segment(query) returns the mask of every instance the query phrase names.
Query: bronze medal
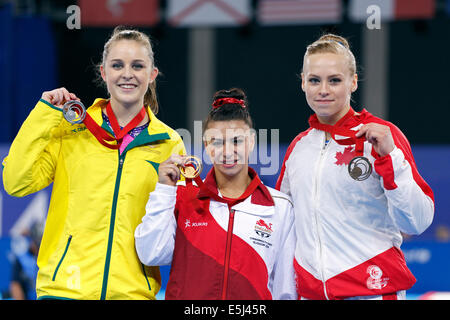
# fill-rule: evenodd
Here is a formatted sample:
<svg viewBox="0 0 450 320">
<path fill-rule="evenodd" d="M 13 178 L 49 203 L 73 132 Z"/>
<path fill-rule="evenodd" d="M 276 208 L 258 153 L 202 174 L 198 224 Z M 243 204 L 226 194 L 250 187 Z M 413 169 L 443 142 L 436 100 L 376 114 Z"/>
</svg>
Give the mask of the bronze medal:
<svg viewBox="0 0 450 320">
<path fill-rule="evenodd" d="M 79 101 L 75 100 L 70 100 L 64 104 L 62 111 L 64 116 L 65 120 L 72 124 L 78 124 L 83 123 L 84 120 L 86 115 L 86 109 L 83 104 Z"/>
<path fill-rule="evenodd" d="M 365 180 L 371 175 L 372 171 L 372 166 L 369 160 L 365 157 L 361 156 L 357 156 L 352 159 L 348 165 L 348 170 L 350 177 L 357 181 L 361 181 Z"/>
<path fill-rule="evenodd" d="M 201 161 L 198 157 L 190 155 L 191 156 L 186 156 L 186 160 L 184 162 L 184 166 L 180 166 L 180 171 L 182 175 L 186 178 L 191 179 L 193 179 L 199 176 L 202 170 L 202 165 Z"/>
</svg>

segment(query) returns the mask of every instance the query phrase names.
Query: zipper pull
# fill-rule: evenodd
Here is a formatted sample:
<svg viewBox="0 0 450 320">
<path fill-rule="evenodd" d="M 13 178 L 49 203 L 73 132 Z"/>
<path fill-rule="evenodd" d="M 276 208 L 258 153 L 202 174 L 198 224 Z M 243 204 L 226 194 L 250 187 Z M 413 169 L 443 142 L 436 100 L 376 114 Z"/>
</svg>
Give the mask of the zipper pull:
<svg viewBox="0 0 450 320">
<path fill-rule="evenodd" d="M 323 144 L 323 148 L 321 149 L 325 149 L 328 145 L 330 143 L 331 137 L 327 140 L 327 134 L 325 133 L 324 141 Z"/>
<path fill-rule="evenodd" d="M 122 158 L 120 158 L 119 161 L 119 168 L 121 169 L 123 166 L 124 159 Z"/>
</svg>

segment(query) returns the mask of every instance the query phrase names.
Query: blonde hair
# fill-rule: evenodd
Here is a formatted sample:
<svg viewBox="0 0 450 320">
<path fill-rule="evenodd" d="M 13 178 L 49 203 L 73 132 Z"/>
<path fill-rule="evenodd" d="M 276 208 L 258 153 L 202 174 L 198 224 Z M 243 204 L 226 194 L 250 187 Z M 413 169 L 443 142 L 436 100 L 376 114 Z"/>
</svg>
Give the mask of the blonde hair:
<svg viewBox="0 0 450 320">
<path fill-rule="evenodd" d="M 137 30 L 131 29 L 126 28 L 122 26 L 119 26 L 114 29 L 113 33 L 109 39 L 105 44 L 102 56 L 102 62 L 99 64 L 104 66 L 107 57 L 110 51 L 111 46 L 116 42 L 122 40 L 133 40 L 143 45 L 147 49 L 151 63 L 155 68 L 154 59 L 154 55 L 150 39 L 147 35 Z M 149 87 L 144 96 L 144 104 L 150 106 L 150 108 L 154 114 L 158 114 L 159 106 L 156 93 L 156 79 L 148 85 Z"/>
<path fill-rule="evenodd" d="M 340 36 L 332 34 L 325 34 L 318 39 L 307 47 L 304 57 L 303 64 L 305 64 L 306 58 L 311 55 L 321 53 L 329 53 L 340 54 L 348 58 L 348 65 L 350 73 L 353 76 L 357 71 L 355 58 L 350 48 L 348 41 L 344 38 Z"/>
</svg>

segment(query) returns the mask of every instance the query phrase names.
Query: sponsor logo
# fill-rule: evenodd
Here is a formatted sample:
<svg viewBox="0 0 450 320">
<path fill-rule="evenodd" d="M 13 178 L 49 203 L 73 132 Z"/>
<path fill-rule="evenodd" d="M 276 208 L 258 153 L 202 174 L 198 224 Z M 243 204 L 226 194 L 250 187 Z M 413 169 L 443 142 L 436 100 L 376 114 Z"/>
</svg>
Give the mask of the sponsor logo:
<svg viewBox="0 0 450 320">
<path fill-rule="evenodd" d="M 367 286 L 367 288 L 372 290 L 375 289 L 379 289 L 377 290 L 384 288 L 388 284 L 389 278 L 387 277 L 383 277 L 383 274 L 382 269 L 375 265 L 372 265 L 368 267 L 366 271 L 369 275 L 369 277 L 366 282 Z"/>
<path fill-rule="evenodd" d="M 88 129 L 84 126 L 78 126 L 80 127 L 76 127 L 72 129 L 70 129 L 70 132 L 75 133 L 83 132 L 84 131 Z M 64 132 L 67 134 L 67 131 Z"/>
<path fill-rule="evenodd" d="M 256 223 L 254 229 L 255 227 L 255 230 L 256 234 L 263 238 L 267 238 L 270 237 L 273 231 L 272 227 L 272 223 L 268 223 L 268 225 L 263 219 L 259 219 Z"/>
<path fill-rule="evenodd" d="M 186 219 L 185 222 L 185 230 L 186 228 L 197 227 L 204 227 L 208 226 L 208 222 L 191 222 L 190 219 Z"/>
</svg>

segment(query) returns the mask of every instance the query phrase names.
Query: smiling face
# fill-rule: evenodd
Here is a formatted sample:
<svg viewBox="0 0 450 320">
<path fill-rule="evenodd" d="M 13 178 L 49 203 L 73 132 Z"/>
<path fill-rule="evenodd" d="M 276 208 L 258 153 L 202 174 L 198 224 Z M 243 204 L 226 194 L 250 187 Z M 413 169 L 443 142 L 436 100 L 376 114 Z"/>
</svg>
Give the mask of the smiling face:
<svg viewBox="0 0 450 320">
<path fill-rule="evenodd" d="M 216 175 L 221 175 L 230 178 L 234 177 L 240 174 L 248 175 L 248 160 L 255 143 L 254 136 L 249 126 L 242 120 L 231 120 L 229 121 L 211 121 L 205 131 L 204 138 L 206 151 L 213 163 Z"/>
<path fill-rule="evenodd" d="M 329 53 L 317 53 L 305 57 L 302 75 L 302 90 L 305 92 L 307 103 L 316 114 L 320 122 L 333 125 L 346 114 L 350 107 L 350 103 L 351 93 L 357 89 L 357 74 L 352 74 L 349 69 L 347 57 L 341 54 Z"/>
<path fill-rule="evenodd" d="M 121 106 L 143 105 L 144 96 L 148 89 L 150 83 L 154 81 L 158 73 L 158 69 L 154 67 L 149 55 L 148 49 L 142 44 L 137 41 L 131 40 L 119 40 L 112 44 L 104 62 L 100 67 L 101 75 L 107 86 L 108 91 L 111 97 L 111 103 L 123 105 Z"/>
</svg>

